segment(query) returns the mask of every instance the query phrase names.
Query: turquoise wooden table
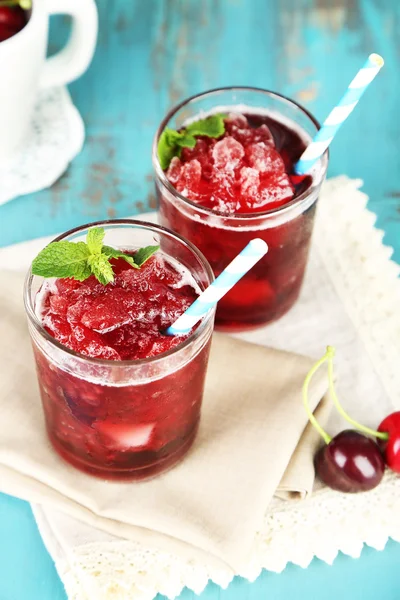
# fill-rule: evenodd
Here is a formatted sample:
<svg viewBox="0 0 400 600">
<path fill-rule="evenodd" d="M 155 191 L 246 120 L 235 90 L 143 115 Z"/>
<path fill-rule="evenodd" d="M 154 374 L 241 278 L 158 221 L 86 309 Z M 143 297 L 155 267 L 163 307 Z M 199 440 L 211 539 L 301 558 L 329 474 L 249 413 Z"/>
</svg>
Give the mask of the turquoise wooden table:
<svg viewBox="0 0 400 600">
<path fill-rule="evenodd" d="M 155 128 L 170 105 L 191 94 L 213 87 L 233 84 L 266 87 L 295 98 L 308 108 L 322 120 L 371 51 L 384 55 L 386 65 L 334 142 L 331 153 L 330 176 L 343 173 L 363 179 L 370 198 L 370 207 L 378 216 L 378 226 L 386 230 L 385 242 L 395 248 L 394 258 L 400 263 L 400 194 L 398 141 L 400 137 L 400 122 L 398 118 L 400 5 L 397 0 L 196 0 L 99 0 L 100 34 L 96 56 L 88 73 L 71 87 L 72 96 L 87 125 L 87 141 L 83 151 L 67 172 L 51 190 L 20 198 L 0 207 L 0 243 L 5 245 L 57 232 L 96 219 L 120 217 L 155 208 L 150 151 Z M 400 545 L 390 542 L 382 553 L 365 548 L 359 561 L 340 555 L 332 567 L 316 560 L 305 570 L 290 565 L 282 574 L 264 573 L 254 585 L 237 578 L 226 592 L 210 584 L 201 600 L 234 600 L 269 598 L 274 600 L 307 599 L 396 600 L 400 599 Z M 0 495 L 0 600 L 64 600 L 66 595 L 38 535 L 28 503 Z M 60 19 L 52 24 L 52 48 L 58 47 L 66 37 L 69 24 Z M 182 600 L 192 598 L 193 594 L 184 591 Z"/>
</svg>

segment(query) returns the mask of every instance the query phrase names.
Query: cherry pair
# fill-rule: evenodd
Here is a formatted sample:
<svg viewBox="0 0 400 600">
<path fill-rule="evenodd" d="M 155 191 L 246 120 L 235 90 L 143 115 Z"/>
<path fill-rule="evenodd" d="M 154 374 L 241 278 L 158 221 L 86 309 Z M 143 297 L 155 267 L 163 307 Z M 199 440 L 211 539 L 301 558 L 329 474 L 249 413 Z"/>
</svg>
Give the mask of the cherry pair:
<svg viewBox="0 0 400 600">
<path fill-rule="evenodd" d="M 355 421 L 344 411 L 335 392 L 333 372 L 333 359 L 335 352 L 333 347 L 328 346 L 326 353 L 312 368 L 305 379 L 303 387 L 303 400 L 310 421 L 325 441 L 325 445 L 320 449 L 315 458 L 315 466 L 317 474 L 324 483 L 333 489 L 344 492 L 358 492 L 370 490 L 376 487 L 382 479 L 386 465 L 396 473 L 400 473 L 400 411 L 392 413 L 383 420 L 376 431 L 362 425 Z M 321 427 L 310 410 L 308 402 L 308 388 L 313 375 L 326 361 L 328 364 L 329 390 L 335 405 L 340 414 L 355 428 L 343 431 L 332 438 Z M 372 439 L 376 438 L 377 442 Z"/>
</svg>

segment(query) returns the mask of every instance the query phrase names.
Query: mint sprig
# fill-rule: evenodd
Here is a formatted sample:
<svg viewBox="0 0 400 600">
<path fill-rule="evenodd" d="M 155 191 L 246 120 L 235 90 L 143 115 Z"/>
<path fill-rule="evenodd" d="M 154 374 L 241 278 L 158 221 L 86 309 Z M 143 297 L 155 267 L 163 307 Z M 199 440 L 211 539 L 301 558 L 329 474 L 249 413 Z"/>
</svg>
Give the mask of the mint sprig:
<svg viewBox="0 0 400 600">
<path fill-rule="evenodd" d="M 32 274 L 48 278 L 72 278 L 82 282 L 93 274 L 101 284 L 106 285 L 114 281 L 114 273 L 110 259 L 115 258 L 122 258 L 134 268 L 139 269 L 153 254 L 159 250 L 159 246 L 150 246 L 138 249 L 133 255 L 126 254 L 109 246 L 103 245 L 105 233 L 104 228 L 90 228 L 88 232 L 86 242 L 72 242 L 66 241 L 52 242 L 37 255 L 32 264 Z"/>
<path fill-rule="evenodd" d="M 193 148 L 196 144 L 196 137 L 200 136 L 204 136 L 213 138 L 217 138 L 221 136 L 225 133 L 224 114 L 216 114 L 189 124 L 186 128 L 177 131 L 167 128 L 163 131 L 159 139 L 157 148 L 159 161 L 162 169 L 165 170 L 169 167 L 171 160 L 176 156 L 180 157 L 183 147 Z"/>
</svg>

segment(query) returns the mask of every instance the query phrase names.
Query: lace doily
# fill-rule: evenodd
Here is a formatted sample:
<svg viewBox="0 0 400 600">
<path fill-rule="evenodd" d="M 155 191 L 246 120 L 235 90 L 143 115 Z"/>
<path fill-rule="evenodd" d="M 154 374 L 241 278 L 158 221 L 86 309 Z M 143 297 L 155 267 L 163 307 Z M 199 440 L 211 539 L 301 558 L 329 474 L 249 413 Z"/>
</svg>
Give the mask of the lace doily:
<svg viewBox="0 0 400 600">
<path fill-rule="evenodd" d="M 54 561 L 71 600 L 150 600 L 160 593 L 174 599 L 186 587 L 200 594 L 210 580 L 225 588 L 236 574 L 254 581 L 263 568 L 280 573 L 290 561 L 305 568 L 315 556 L 331 564 L 339 551 L 358 558 L 364 544 L 382 550 L 390 537 L 400 542 L 400 512 L 399 508 L 400 478 L 388 472 L 378 489 L 359 495 L 341 494 L 319 486 L 307 502 L 286 502 L 276 499 L 267 507 L 264 520 L 257 534 L 251 558 L 237 573 L 203 563 L 185 561 L 174 555 L 117 538 L 91 528 L 55 511 L 34 506 L 33 510 L 43 539 Z M 340 177 L 326 182 L 320 203 L 309 267 L 304 287 L 298 305 L 276 324 L 240 336 L 252 341 L 319 356 L 328 342 L 338 347 L 338 390 L 352 415 L 370 426 L 376 426 L 380 419 L 391 411 L 400 409 L 400 315 L 398 311 L 400 296 L 400 267 L 389 260 L 393 250 L 382 245 L 383 232 L 374 229 L 375 216 L 366 209 L 367 196 L 359 191 L 362 182 Z M 333 433 L 344 426 L 335 412 L 327 429 Z"/>
<path fill-rule="evenodd" d="M 0 168 L 0 205 L 21 195 L 31 193 L 49 187 L 64 173 L 72 159 L 81 151 L 85 136 L 82 118 L 73 104 L 66 88 L 62 87 L 39 92 L 28 135 L 24 143 L 23 148 L 12 163 Z"/>
<path fill-rule="evenodd" d="M 252 582 L 256 580 L 263 569 L 280 573 L 291 562 L 304 568 L 316 557 L 331 565 L 340 551 L 354 558 L 359 558 L 364 544 L 379 550 L 384 549 L 389 537 L 400 542 L 399 478 L 389 473 L 379 487 L 368 493 L 356 495 L 342 494 L 325 489 L 318 490 L 307 502 L 291 503 L 275 501 L 267 511 L 263 525 L 257 535 L 253 556 L 248 565 L 236 574 Z M 49 521 L 41 510 L 34 506 L 34 513 L 42 536 L 53 557 L 64 555 L 55 562 L 58 572 L 63 581 L 69 600 L 151 600 L 159 593 L 171 598 L 177 598 L 185 586 L 200 595 L 210 580 L 225 590 L 235 576 L 230 571 L 212 569 L 206 565 L 183 562 L 173 555 L 125 541 L 110 538 L 107 542 L 86 544 L 76 547 L 67 557 L 60 545 L 57 551 L 51 512 Z"/>
</svg>

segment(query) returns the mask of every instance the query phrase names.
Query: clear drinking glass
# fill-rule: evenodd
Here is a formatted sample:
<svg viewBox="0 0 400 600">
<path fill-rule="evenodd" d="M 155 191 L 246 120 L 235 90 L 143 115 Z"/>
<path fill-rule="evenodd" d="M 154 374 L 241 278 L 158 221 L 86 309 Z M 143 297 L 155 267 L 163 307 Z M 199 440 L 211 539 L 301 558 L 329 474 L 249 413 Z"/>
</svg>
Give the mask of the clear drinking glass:
<svg viewBox="0 0 400 600">
<path fill-rule="evenodd" d="M 198 428 L 215 311 L 211 310 L 187 339 L 167 352 L 146 359 L 118 361 L 89 358 L 73 351 L 56 341 L 44 328 L 35 311 L 35 300 L 44 280 L 28 272 L 25 288 L 25 304 L 36 363 L 40 390 L 48 435 L 56 451 L 71 464 L 84 471 L 104 478 L 124 478 L 137 479 L 154 475 L 173 465 L 186 454 L 194 439 Z M 160 244 L 162 252 L 187 268 L 202 291 L 214 280 L 211 268 L 200 252 L 191 244 L 178 235 L 156 225 L 130 220 L 118 220 L 92 224 L 67 232 L 55 240 L 84 241 L 88 227 L 95 225 L 105 228 L 105 244 L 125 250 L 156 244 Z M 108 426 L 129 429 L 129 443 L 123 448 L 112 439 L 101 433 L 105 428 L 95 428 L 99 421 Z"/>
<path fill-rule="evenodd" d="M 266 115 L 298 133 L 305 147 L 319 129 L 319 124 L 309 112 L 293 101 L 273 92 L 254 88 L 219 88 L 190 98 L 170 111 L 161 124 L 156 134 L 153 147 L 153 163 L 156 175 L 156 189 L 160 210 L 161 224 L 179 233 L 192 242 L 207 257 L 216 277 L 252 238 L 259 237 L 267 242 L 269 251 L 218 304 L 216 319 L 217 329 L 240 330 L 260 326 L 281 317 L 293 306 L 299 295 L 307 262 L 314 221 L 317 199 L 327 170 L 328 158 L 327 151 L 311 171 L 311 185 L 287 204 L 269 211 L 227 216 L 221 215 L 190 200 L 178 192 L 168 180 L 158 161 L 157 148 L 159 137 L 165 128 L 180 130 L 187 122 L 214 112 L 228 113 L 232 111 L 256 115 Z"/>
</svg>

